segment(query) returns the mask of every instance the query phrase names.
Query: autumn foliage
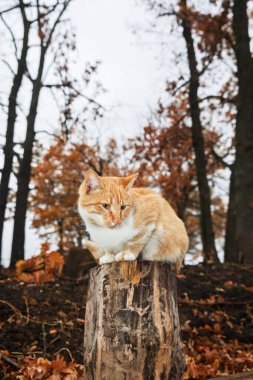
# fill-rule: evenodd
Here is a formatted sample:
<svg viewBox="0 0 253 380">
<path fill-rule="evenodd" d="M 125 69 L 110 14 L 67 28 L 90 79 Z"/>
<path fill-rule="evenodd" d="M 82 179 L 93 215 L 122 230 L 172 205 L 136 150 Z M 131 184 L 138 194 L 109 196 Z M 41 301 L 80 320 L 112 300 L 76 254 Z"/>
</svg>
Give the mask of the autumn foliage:
<svg viewBox="0 0 253 380">
<path fill-rule="evenodd" d="M 33 212 L 33 227 L 39 231 L 41 236 L 45 241 L 57 243 L 60 252 L 75 246 L 82 247 L 82 239 L 86 236 L 85 227 L 78 213 L 77 209 L 78 189 L 84 177 L 85 172 L 88 168 L 92 168 L 101 175 L 119 175 L 119 170 L 116 165 L 118 157 L 117 146 L 114 140 L 110 140 L 107 144 L 106 154 L 101 153 L 99 146 L 86 141 L 82 142 L 69 142 L 62 138 L 51 145 L 42 157 L 37 158 L 38 162 L 33 170 L 33 179 L 34 189 L 30 196 L 30 207 Z"/>
<path fill-rule="evenodd" d="M 41 251 L 39 255 L 27 260 L 21 260 L 16 263 L 16 274 L 18 279 L 25 282 L 30 282 L 38 284 L 43 284 L 43 283 L 56 280 L 61 275 L 63 268 L 64 263 L 64 259 L 62 255 L 55 251 L 50 251 L 48 243 L 43 243 L 41 249 Z"/>
<path fill-rule="evenodd" d="M 6 32 L 15 49 L 3 51 L 3 64 L 8 67 L 11 80 L 1 95 L 1 114 L 6 126 L 6 135 L 1 135 L 4 158 L 1 170 L 0 231 L 2 236 L 4 223 L 14 217 L 17 224 L 14 232 L 12 265 L 16 264 L 16 272 L 6 272 L 0 265 L 0 379 L 9 380 L 81 380 L 83 376 L 83 341 L 85 298 L 87 287 L 87 280 L 63 277 L 64 254 L 74 247 L 82 247 L 87 234 L 77 210 L 78 189 L 87 169 L 92 168 L 100 175 L 127 175 L 131 172 L 139 172 L 137 186 L 149 187 L 160 192 L 173 206 L 186 225 L 190 240 L 189 252 L 193 258 L 204 258 L 201 237 L 201 208 L 195 149 L 192 134 L 193 121 L 192 112 L 199 108 L 199 117 L 203 134 L 207 181 L 210 192 L 211 221 L 218 253 L 223 253 L 224 241 L 229 236 L 227 262 L 252 263 L 252 182 L 252 98 L 252 51 L 248 32 L 253 16 L 249 1 L 212 0 L 205 2 L 144 0 L 145 4 L 154 17 L 154 24 L 163 45 L 169 50 L 164 90 L 152 111 L 147 114 L 140 133 L 126 141 L 107 140 L 95 127 L 93 122 L 107 112 L 97 96 L 104 91 L 99 82 L 95 81 L 99 61 L 85 65 L 82 77 L 76 76 L 74 63 L 76 46 L 75 35 L 64 17 L 53 39 L 49 39 L 50 30 L 57 19 L 58 8 L 72 2 L 70 0 L 52 2 L 18 1 L 9 7 L 7 3 L 1 7 L 0 27 L 4 37 Z M 185 266 L 177 281 L 180 319 L 187 362 L 184 380 L 209 378 L 253 370 L 252 322 L 253 318 L 251 266 L 234 266 L 226 263 L 222 266 Z M 43 244 L 38 256 L 16 262 L 17 258 L 24 257 L 25 216 L 28 210 L 33 226 Z M 40 124 L 44 112 L 44 101 L 39 100 L 39 94 L 44 100 L 51 94 L 59 110 L 58 123 L 52 130 L 46 117 L 46 126 Z M 183 23 L 187 23 L 192 39 L 197 62 L 189 59 L 189 46 L 183 32 Z M 195 100 L 190 102 L 190 81 L 195 83 Z M 16 200 L 21 199 L 21 211 L 13 213 Z M 14 17 L 24 20 L 12 28 Z M 230 179 L 235 170 L 236 177 L 236 187 Z M 27 92 L 27 82 L 32 96 L 21 96 Z M 46 54 L 45 45 L 49 47 L 46 60 L 41 60 Z M 37 52 L 31 60 L 31 49 Z M 237 235 L 242 245 L 237 247 Z M 34 69 L 41 65 L 42 72 Z M 19 242 L 21 231 L 24 237 Z"/>
<path fill-rule="evenodd" d="M 16 378 L 19 380 L 83 380 L 83 366 L 75 363 L 67 363 L 61 356 L 57 355 L 55 360 L 51 361 L 43 358 L 31 359 L 25 359 L 24 364 L 18 372 Z"/>
<path fill-rule="evenodd" d="M 143 130 L 143 134 L 130 140 L 126 149 L 132 151 L 132 155 L 131 163 L 134 170 L 140 172 L 139 185 L 146 186 L 159 189 L 164 197 L 170 202 L 178 214 L 184 221 L 187 227 L 187 231 L 190 237 L 191 248 L 196 252 L 200 234 L 200 214 L 199 193 L 197 184 L 196 171 L 194 160 L 194 153 L 191 135 L 191 129 L 186 121 L 182 120 L 180 108 L 174 104 L 169 107 L 165 107 L 160 104 L 155 116 Z M 205 140 L 206 150 L 208 154 L 208 164 L 207 168 L 209 176 L 215 176 L 223 166 L 221 162 L 218 161 L 213 152 L 220 138 L 220 134 L 213 130 L 205 130 Z M 224 230 L 225 220 L 225 207 L 221 198 L 217 194 L 212 198 L 213 213 L 212 217 L 217 238 L 221 237 Z"/>
</svg>

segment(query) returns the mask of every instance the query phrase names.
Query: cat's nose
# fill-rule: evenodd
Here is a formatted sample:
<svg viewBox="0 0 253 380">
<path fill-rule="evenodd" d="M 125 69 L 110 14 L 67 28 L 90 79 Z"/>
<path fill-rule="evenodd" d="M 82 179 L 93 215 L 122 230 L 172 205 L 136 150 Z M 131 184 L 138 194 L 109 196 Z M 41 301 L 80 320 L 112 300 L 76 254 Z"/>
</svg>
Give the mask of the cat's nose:
<svg viewBox="0 0 253 380">
<path fill-rule="evenodd" d="M 121 220 L 119 218 L 115 218 L 113 221 L 113 225 L 117 226 L 117 225 L 121 224 Z"/>
</svg>

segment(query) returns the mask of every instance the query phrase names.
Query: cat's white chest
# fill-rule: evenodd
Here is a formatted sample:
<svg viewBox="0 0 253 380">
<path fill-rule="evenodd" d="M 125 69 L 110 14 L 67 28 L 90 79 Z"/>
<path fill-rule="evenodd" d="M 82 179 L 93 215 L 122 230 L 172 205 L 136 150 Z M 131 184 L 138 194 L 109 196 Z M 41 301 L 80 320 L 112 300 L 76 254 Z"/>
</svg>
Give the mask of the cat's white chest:
<svg viewBox="0 0 253 380">
<path fill-rule="evenodd" d="M 121 250 L 123 245 L 128 241 L 138 234 L 138 230 L 132 226 L 127 224 L 118 227 L 113 229 L 103 227 L 99 227 L 92 225 L 87 225 L 87 229 L 91 237 L 91 240 L 106 250 L 117 253 Z"/>
<path fill-rule="evenodd" d="M 138 229 L 134 227 L 133 219 L 132 215 L 126 220 L 118 227 L 113 229 L 105 227 L 95 225 L 88 220 L 87 215 L 84 214 L 84 212 L 80 212 L 82 216 L 85 221 L 87 231 L 90 234 L 91 240 L 102 248 L 113 253 L 118 253 L 122 248 L 125 243 L 133 238 L 139 233 Z"/>
<path fill-rule="evenodd" d="M 116 253 L 120 251 L 124 243 L 133 238 L 139 232 L 134 227 L 126 223 L 126 224 L 113 229 L 104 227 L 99 227 L 92 225 L 87 225 L 87 229 L 90 235 L 92 241 L 100 246 L 106 250 Z"/>
</svg>

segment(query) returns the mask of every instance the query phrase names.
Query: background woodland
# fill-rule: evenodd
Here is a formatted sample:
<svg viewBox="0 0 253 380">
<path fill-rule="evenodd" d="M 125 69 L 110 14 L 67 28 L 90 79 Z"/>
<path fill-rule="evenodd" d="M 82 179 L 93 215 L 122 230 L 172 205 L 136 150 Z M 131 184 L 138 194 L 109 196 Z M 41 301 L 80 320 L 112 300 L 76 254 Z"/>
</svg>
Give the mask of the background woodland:
<svg viewBox="0 0 253 380">
<path fill-rule="evenodd" d="M 3 55 L 2 62 L 9 70 L 10 87 L 1 96 L 2 131 L 1 135 L 3 156 L 1 172 L 0 197 L 0 241 L 2 241 L 3 229 L 6 218 L 14 220 L 11 256 L 11 266 L 24 257 L 25 227 L 27 212 L 31 213 L 33 226 L 44 241 L 55 241 L 60 252 L 72 246 L 81 246 L 86 235 L 76 211 L 77 190 L 86 169 L 92 166 L 100 175 L 125 175 L 129 172 L 140 171 L 140 179 L 138 185 L 151 187 L 161 191 L 164 197 L 170 201 L 186 224 L 191 240 L 191 253 L 202 256 L 205 262 L 218 262 L 218 252 L 225 262 L 253 263 L 253 235 L 251 231 L 253 219 L 253 199 L 252 188 L 253 176 L 252 85 L 252 54 L 250 48 L 250 28 L 252 13 L 250 1 L 211 1 L 197 8 L 194 3 L 185 1 L 167 2 L 146 1 L 146 11 L 152 13 L 154 20 L 153 28 L 166 19 L 170 33 L 183 40 L 182 48 L 175 50 L 175 64 L 178 68 L 178 76 L 164 83 L 164 93 L 157 101 L 157 107 L 148 114 L 142 133 L 127 141 L 117 143 L 113 138 L 99 144 L 89 141 L 86 131 L 92 129 L 92 118 L 102 118 L 104 112 L 109 112 L 95 99 L 103 89 L 98 80 L 98 62 L 88 63 L 80 77 L 75 76 L 74 54 L 76 49 L 75 34 L 67 17 L 70 1 L 32 2 L 17 1 L 3 3 L 0 12 L 0 21 L 2 36 L 10 41 L 9 54 Z M 56 100 L 59 112 L 58 125 L 52 130 L 36 130 L 36 117 L 39 111 L 40 98 L 51 96 Z M 21 18 L 18 33 L 10 27 L 14 13 Z M 15 128 L 23 129 L 24 139 L 15 141 Z M 24 98 L 24 87 L 27 92 Z"/>
<path fill-rule="evenodd" d="M 34 229 L 42 245 L 40 258 L 51 253 L 53 265 L 61 273 L 64 261 L 57 254 L 65 255 L 72 249 L 81 249 L 88 234 L 77 212 L 77 192 L 86 170 L 93 167 L 99 175 L 127 175 L 133 172 L 140 172 L 137 186 L 146 186 L 160 192 L 173 206 L 186 225 L 190 240 L 187 262 L 203 261 L 205 265 L 238 264 L 250 269 L 253 262 L 253 67 L 252 42 L 253 2 L 249 0 L 207 0 L 203 2 L 191 0 L 145 0 L 135 3 L 136 8 L 142 6 L 153 21 L 150 30 L 166 31 L 167 47 L 172 49 L 173 62 L 168 62 L 168 76 L 156 106 L 146 116 L 146 123 L 141 126 L 141 132 L 122 142 L 112 138 L 92 139 L 93 123 L 109 112 L 100 100 L 100 96 L 106 90 L 99 79 L 100 57 L 94 62 L 87 62 L 81 74 L 76 69 L 76 35 L 68 13 L 74 0 L 2 0 L 0 4 L 0 38 L 5 41 L 4 48 L 0 53 L 0 66 L 6 75 L 0 94 L 0 113 L 1 125 L 0 138 L 1 160 L 0 199 L 0 262 L 10 254 L 3 249 L 4 228 L 12 221 L 11 237 L 10 268 L 16 268 L 19 275 L 22 271 L 22 260 L 26 260 L 25 243 L 29 229 Z M 53 126 L 47 125 L 42 129 L 38 127 L 37 118 L 42 113 L 45 100 L 53 104 L 57 113 L 57 123 Z M 193 373 L 201 368 L 194 362 L 192 372 L 187 378 L 205 378 L 218 372 L 201 375 Z M 208 348 L 210 364 L 217 359 L 213 346 Z M 226 288 L 232 288 L 235 283 L 226 278 Z M 223 313 L 216 323 L 230 320 Z M 224 301 L 209 298 L 211 304 Z M 40 283 L 45 281 L 39 277 L 31 279 Z M 253 292 L 248 282 L 243 286 Z M 219 327 L 212 327 L 217 334 Z M 239 365 L 236 371 L 242 370 Z"/>
</svg>

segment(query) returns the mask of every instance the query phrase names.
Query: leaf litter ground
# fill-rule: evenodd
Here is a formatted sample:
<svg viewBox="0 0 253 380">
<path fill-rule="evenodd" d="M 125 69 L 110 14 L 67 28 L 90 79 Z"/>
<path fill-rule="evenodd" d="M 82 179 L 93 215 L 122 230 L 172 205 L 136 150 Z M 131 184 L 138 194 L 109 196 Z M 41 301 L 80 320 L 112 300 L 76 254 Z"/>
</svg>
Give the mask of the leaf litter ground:
<svg viewBox="0 0 253 380">
<path fill-rule="evenodd" d="M 6 270 L 1 270 L 0 275 L 0 379 L 17 379 L 25 380 L 50 379 L 82 379 L 83 347 L 83 336 L 85 324 L 85 304 L 88 285 L 88 275 L 78 280 L 63 277 L 56 282 L 51 282 L 39 285 L 17 281 L 14 276 Z M 179 311 L 182 329 L 182 338 L 184 342 L 188 366 L 184 379 L 205 379 L 218 376 L 253 370 L 253 284 L 252 267 L 239 265 L 219 265 L 205 266 L 201 265 L 184 267 L 177 280 L 178 288 Z"/>
</svg>

